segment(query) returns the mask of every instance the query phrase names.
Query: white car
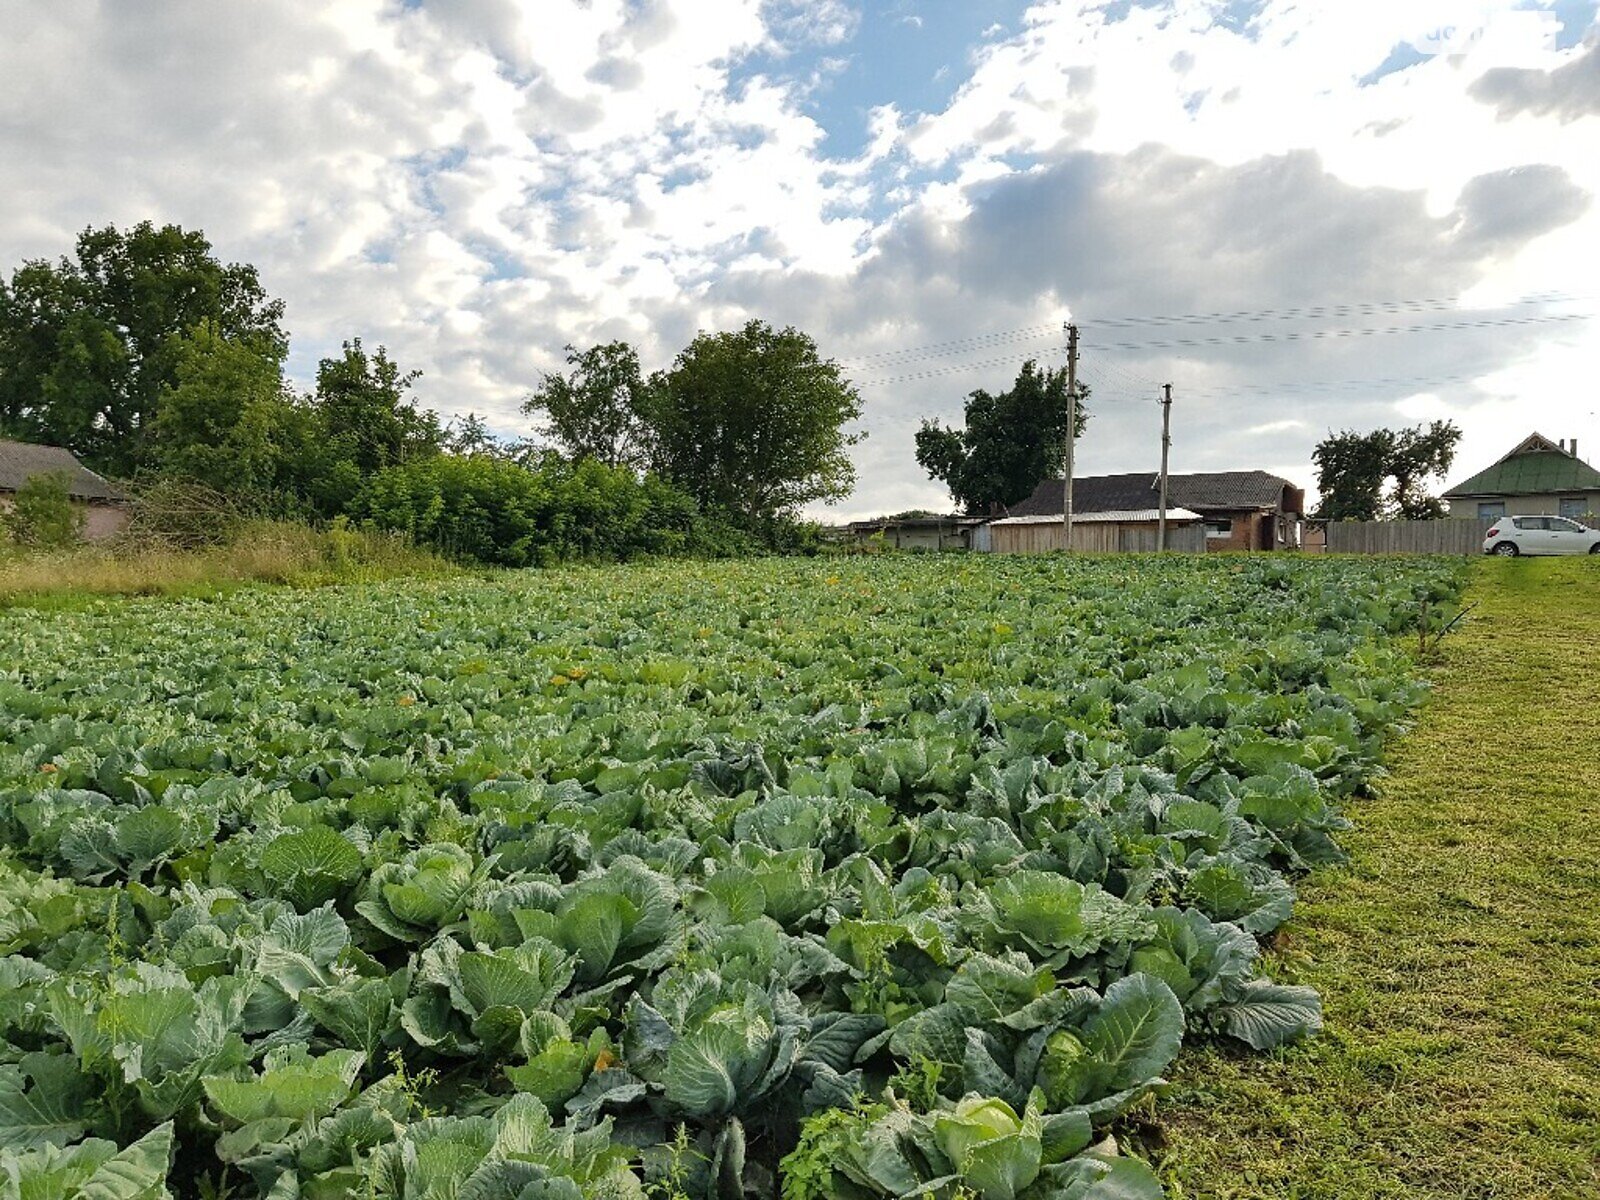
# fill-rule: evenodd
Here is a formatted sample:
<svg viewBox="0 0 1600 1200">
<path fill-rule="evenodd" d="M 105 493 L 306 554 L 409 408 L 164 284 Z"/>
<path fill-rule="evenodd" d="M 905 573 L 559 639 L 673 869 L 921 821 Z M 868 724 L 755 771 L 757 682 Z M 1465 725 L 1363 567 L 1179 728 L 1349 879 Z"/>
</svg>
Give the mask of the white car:
<svg viewBox="0 0 1600 1200">
<path fill-rule="evenodd" d="M 1600 553 L 1600 532 L 1569 519 L 1550 515 L 1500 517 L 1485 534 L 1482 548 L 1484 553 L 1504 556 L 1531 555 L 1568 555 Z"/>
</svg>

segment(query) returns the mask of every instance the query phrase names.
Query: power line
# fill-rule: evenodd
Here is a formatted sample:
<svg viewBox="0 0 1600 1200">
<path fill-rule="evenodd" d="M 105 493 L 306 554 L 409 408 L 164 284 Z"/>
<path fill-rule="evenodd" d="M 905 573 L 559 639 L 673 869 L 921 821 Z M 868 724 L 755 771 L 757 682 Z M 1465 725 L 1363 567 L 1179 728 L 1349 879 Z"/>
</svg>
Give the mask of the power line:
<svg viewBox="0 0 1600 1200">
<path fill-rule="evenodd" d="M 1420 324 L 1297 331 L 1144 341 L 1095 343 L 1093 349 L 1129 351 L 1163 350 L 1268 343 L 1324 340 L 1548 324 L 1590 319 L 1593 314 L 1574 313 L 1518 318 L 1505 318 Z"/>
<path fill-rule="evenodd" d="M 1097 328 L 1118 328 L 1183 324 L 1219 324 L 1287 320 L 1319 320 L 1400 312 L 1447 311 L 1459 307 L 1460 296 L 1435 298 L 1370 302 L 1188 314 L 1119 316 L 1084 321 L 1083 326 Z M 1491 307 L 1487 311 L 1538 304 L 1561 303 L 1594 298 L 1560 293 L 1545 293 L 1524 297 Z"/>
<path fill-rule="evenodd" d="M 885 360 L 908 357 L 943 357 L 972 350 L 988 349 L 993 346 L 1010 342 L 1036 340 L 1060 335 L 1056 326 L 1037 326 L 1006 330 L 952 341 L 881 352 L 840 360 L 841 365 L 862 367 L 877 364 L 893 366 L 898 364 L 881 362 Z"/>
<path fill-rule="evenodd" d="M 1310 306 L 1179 314 L 1113 316 L 1079 323 L 1081 328 L 1108 329 L 1275 321 L 1343 319 L 1352 316 L 1405 312 L 1449 311 L 1459 305 L 1459 296 Z M 1000 330 L 980 335 L 865 354 L 838 360 L 841 366 L 862 368 L 908 365 L 897 360 L 943 357 L 1020 341 L 1039 340 L 1057 335 L 1059 326 L 1041 325 Z M 1544 293 L 1524 297 L 1480 311 L 1494 311 L 1530 305 L 1592 300 L 1594 296 L 1559 293 Z"/>
<path fill-rule="evenodd" d="M 998 348 L 1006 344 L 1040 339 L 1060 332 L 1050 326 L 1027 327 L 870 355 L 840 363 L 867 372 L 866 377 L 855 381 L 861 387 L 875 387 L 937 378 L 1001 366 L 1016 365 L 1066 351 L 1060 344 L 1041 347 L 1036 351 L 915 369 L 932 360 Z M 1593 313 L 1559 313 L 1520 317 L 1510 316 L 1378 326 L 1349 326 L 1337 328 L 1141 340 L 1093 342 L 1086 348 L 1111 355 L 1158 351 L 1445 332 L 1563 323 L 1592 319 Z M 1088 328 L 1160 327 L 1211 322 L 1278 320 L 1326 320 L 1338 316 L 1384 312 L 1436 310 L 1454 300 L 1430 299 L 1279 309 L 1245 310 L 1229 313 L 1113 318 L 1089 324 Z M 1109 359 L 1096 358 L 1097 365 L 1112 373 L 1101 381 L 1114 380 L 1135 393 L 1156 391 L 1161 386 L 1151 379 L 1142 379 Z M 1546 295 L 1506 303 L 1502 308 L 1585 297 Z M 1205 394 L 1206 388 L 1190 389 L 1194 394 Z M 874 370 L 892 373 L 873 376 Z"/>
<path fill-rule="evenodd" d="M 940 368 L 931 368 L 913 373 L 885 377 L 851 380 L 858 386 L 878 386 L 919 380 L 979 370 L 990 367 L 1013 365 L 1019 366 L 1028 361 L 1038 361 L 1042 354 L 1014 355 L 1008 357 L 956 364 Z M 1064 353 L 1067 347 L 1058 345 L 1044 348 L 1043 353 Z"/>
</svg>

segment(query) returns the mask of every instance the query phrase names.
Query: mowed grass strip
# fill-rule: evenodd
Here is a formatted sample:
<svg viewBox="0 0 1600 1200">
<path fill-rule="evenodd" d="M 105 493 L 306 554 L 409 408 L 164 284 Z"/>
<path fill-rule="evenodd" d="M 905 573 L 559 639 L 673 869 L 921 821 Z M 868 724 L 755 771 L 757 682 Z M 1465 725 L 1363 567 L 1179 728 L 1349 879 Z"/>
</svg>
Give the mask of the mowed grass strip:
<svg viewBox="0 0 1600 1200">
<path fill-rule="evenodd" d="M 1412 732 L 1395 745 L 1379 797 L 1355 805 L 1348 866 L 1319 873 L 1301 886 L 1297 915 L 1277 946 L 1270 968 L 1280 979 L 1310 983 L 1324 996 L 1328 1029 L 1319 1039 L 1266 1059 L 1208 1050 L 1179 1059 L 1172 1098 L 1158 1109 L 1155 1158 L 1175 1200 L 1385 1198 L 1479 1200 L 1600 1197 L 1600 560 L 1520 560 L 1480 562 L 1467 600 L 1480 602 L 1428 669 L 1437 690 Z"/>
</svg>

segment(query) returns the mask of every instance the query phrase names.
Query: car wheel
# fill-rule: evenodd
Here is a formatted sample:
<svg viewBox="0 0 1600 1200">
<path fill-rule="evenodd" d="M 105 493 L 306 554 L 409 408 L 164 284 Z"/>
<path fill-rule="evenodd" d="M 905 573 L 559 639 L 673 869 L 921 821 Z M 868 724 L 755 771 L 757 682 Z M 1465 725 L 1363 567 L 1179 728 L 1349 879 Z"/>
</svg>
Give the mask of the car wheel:
<svg viewBox="0 0 1600 1200">
<path fill-rule="evenodd" d="M 1520 552 L 1518 547 L 1514 543 L 1507 541 L 1503 541 L 1496 544 L 1492 549 L 1492 553 L 1499 556 L 1504 556 L 1511 557 L 1518 556 Z"/>
<path fill-rule="evenodd" d="M 1600 542 L 1597 542 L 1590 547 L 1589 554 L 1600 555 Z"/>
</svg>

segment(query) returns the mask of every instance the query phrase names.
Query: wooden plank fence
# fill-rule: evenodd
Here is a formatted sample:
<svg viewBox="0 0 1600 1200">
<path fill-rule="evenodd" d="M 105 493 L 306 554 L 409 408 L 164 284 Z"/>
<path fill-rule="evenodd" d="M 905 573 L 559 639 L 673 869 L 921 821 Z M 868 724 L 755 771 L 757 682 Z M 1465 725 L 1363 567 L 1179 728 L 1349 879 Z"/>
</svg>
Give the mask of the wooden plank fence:
<svg viewBox="0 0 1600 1200">
<path fill-rule="evenodd" d="M 1436 554 L 1469 555 L 1480 553 L 1484 536 L 1490 523 L 1468 518 L 1449 518 L 1427 521 L 1330 522 L 1327 526 L 1327 551 L 1339 553 L 1372 554 Z"/>
<path fill-rule="evenodd" d="M 1105 522 L 1074 523 L 1072 545 L 1074 551 L 1094 553 L 1152 553 L 1159 547 L 1156 528 Z M 992 525 L 987 527 L 987 546 L 975 544 L 975 548 L 987 548 L 999 553 L 1037 553 L 1061 550 L 1063 543 L 1063 532 L 1061 523 L 1052 521 L 1012 525 Z M 1204 527 L 1197 522 L 1168 526 L 1168 549 L 1175 552 L 1203 552 L 1206 547 Z"/>
</svg>

